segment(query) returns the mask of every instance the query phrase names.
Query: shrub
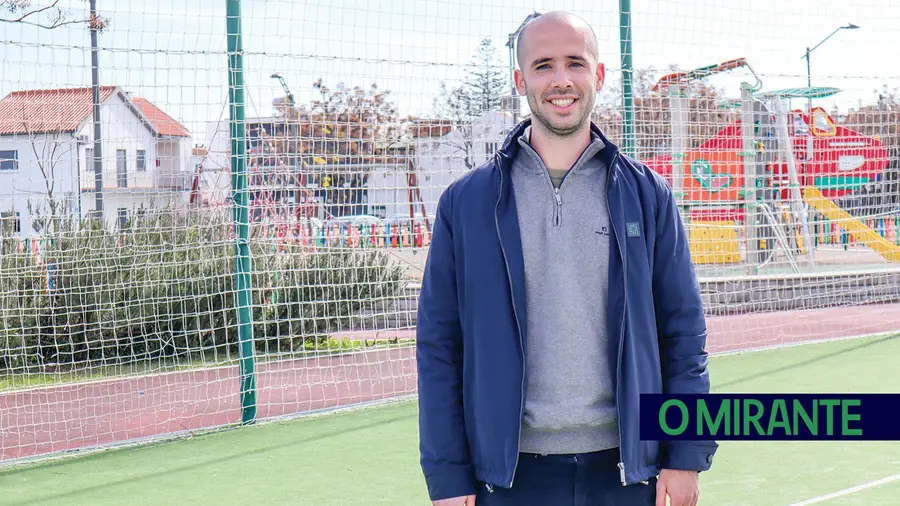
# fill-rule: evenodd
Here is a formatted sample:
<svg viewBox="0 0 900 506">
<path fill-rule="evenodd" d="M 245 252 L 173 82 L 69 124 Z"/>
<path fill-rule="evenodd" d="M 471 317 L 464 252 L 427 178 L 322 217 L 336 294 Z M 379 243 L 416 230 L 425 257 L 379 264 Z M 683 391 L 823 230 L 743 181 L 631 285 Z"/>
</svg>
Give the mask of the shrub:
<svg viewBox="0 0 900 506">
<path fill-rule="evenodd" d="M 236 354 L 238 320 L 234 249 L 229 216 L 225 212 L 193 211 L 147 214 L 131 221 L 124 233 L 112 232 L 92 221 L 64 222 L 53 237 L 44 239 L 44 250 L 40 257 L 18 250 L 14 241 L 6 239 L 0 246 L 0 354 L 0 369 L 12 370 L 37 364 L 127 363 L 151 358 L 201 354 Z M 312 252 L 298 248 L 277 248 L 258 232 L 251 241 L 253 330 L 258 353 L 301 351 L 352 323 L 353 317 L 369 303 L 398 295 L 402 290 L 402 269 L 391 265 L 389 255 L 377 250 L 340 250 Z"/>
</svg>

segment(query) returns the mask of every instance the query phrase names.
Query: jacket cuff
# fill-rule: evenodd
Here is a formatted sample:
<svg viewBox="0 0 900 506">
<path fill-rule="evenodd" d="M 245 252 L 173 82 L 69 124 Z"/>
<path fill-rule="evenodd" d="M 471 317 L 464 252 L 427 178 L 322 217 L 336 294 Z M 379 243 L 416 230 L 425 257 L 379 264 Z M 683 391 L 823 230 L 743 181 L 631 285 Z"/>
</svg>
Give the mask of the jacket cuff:
<svg viewBox="0 0 900 506">
<path fill-rule="evenodd" d="M 695 442 L 667 442 L 667 447 L 664 453 L 661 466 L 663 469 L 686 470 L 701 472 L 708 471 L 711 467 L 718 445 L 719 444 L 706 442 L 701 443 Z"/>
<path fill-rule="evenodd" d="M 459 497 L 476 494 L 476 481 L 470 467 L 466 466 L 457 468 L 448 469 L 444 471 L 435 473 L 429 473 L 425 478 L 429 496 L 431 501 L 435 501 L 443 499 Z"/>
</svg>

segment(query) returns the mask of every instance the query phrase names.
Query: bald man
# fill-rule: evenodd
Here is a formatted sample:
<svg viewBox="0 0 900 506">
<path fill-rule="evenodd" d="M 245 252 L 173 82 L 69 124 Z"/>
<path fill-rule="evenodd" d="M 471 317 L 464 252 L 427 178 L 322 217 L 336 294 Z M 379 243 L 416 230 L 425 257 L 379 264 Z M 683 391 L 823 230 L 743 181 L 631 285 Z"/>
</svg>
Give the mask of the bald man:
<svg viewBox="0 0 900 506">
<path fill-rule="evenodd" d="M 430 498 L 435 506 L 548 505 L 650 505 L 693 506 L 699 501 L 699 473 L 709 469 L 718 444 L 710 441 L 674 442 L 642 441 L 639 434 L 640 393 L 708 393 L 706 323 L 685 232 L 667 181 L 619 151 L 590 120 L 596 94 L 604 85 L 605 73 L 594 32 L 581 18 L 559 11 L 535 17 L 519 35 L 515 80 L 519 93 L 527 97 L 532 116 L 514 129 L 491 160 L 452 183 L 440 197 L 418 306 L 417 343 L 421 463 Z"/>
</svg>

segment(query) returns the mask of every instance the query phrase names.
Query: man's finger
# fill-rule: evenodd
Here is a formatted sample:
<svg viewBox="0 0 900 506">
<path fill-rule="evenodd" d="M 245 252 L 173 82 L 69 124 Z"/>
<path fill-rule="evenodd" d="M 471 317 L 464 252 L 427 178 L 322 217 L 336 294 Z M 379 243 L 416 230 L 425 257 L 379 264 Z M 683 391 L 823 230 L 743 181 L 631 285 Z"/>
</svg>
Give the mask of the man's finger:
<svg viewBox="0 0 900 506">
<path fill-rule="evenodd" d="M 673 490 L 667 489 L 667 493 L 669 501 L 669 506 L 689 506 L 690 502 L 689 498 L 681 491 L 677 489 Z"/>
<path fill-rule="evenodd" d="M 476 502 L 476 495 L 472 495 L 467 497 L 465 504 L 465 506 L 475 506 Z"/>
<path fill-rule="evenodd" d="M 664 482 L 659 479 L 656 484 L 656 499 L 655 506 L 666 506 L 666 488 Z"/>
</svg>

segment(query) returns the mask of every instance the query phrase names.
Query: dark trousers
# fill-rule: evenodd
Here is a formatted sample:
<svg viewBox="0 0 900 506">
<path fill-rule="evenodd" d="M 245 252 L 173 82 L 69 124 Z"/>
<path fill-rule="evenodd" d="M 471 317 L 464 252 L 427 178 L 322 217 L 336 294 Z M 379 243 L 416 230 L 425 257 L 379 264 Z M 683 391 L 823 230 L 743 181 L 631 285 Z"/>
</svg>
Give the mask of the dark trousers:
<svg viewBox="0 0 900 506">
<path fill-rule="evenodd" d="M 656 497 L 656 478 L 652 479 L 645 484 L 641 483 L 623 487 L 619 479 L 618 458 L 618 448 L 589 454 L 547 455 L 521 454 L 512 489 L 481 484 L 476 495 L 476 506 L 654 506 Z"/>
</svg>

